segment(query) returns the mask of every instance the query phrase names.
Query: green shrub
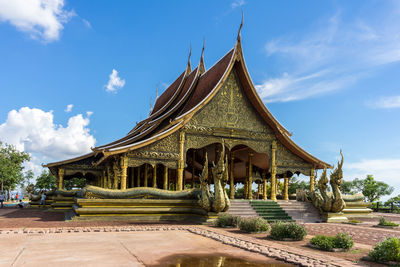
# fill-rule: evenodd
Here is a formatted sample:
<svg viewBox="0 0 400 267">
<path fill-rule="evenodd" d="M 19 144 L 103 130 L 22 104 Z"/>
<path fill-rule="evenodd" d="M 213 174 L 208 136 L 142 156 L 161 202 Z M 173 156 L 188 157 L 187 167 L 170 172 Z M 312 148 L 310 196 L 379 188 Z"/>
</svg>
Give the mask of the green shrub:
<svg viewBox="0 0 400 267">
<path fill-rule="evenodd" d="M 353 247 L 354 243 L 351 236 L 346 233 L 337 233 L 333 238 L 334 248 L 341 248 L 347 250 L 348 250 Z"/>
<path fill-rule="evenodd" d="M 322 250 L 328 251 L 332 251 L 334 247 L 334 244 L 333 239 L 334 238 L 323 235 L 315 235 L 310 241 L 311 244 Z"/>
<path fill-rule="evenodd" d="M 400 238 L 392 237 L 390 237 L 377 244 L 374 248 L 369 254 L 369 255 L 373 261 L 382 262 L 393 261 L 400 262 Z"/>
<path fill-rule="evenodd" d="M 361 223 L 361 221 L 354 219 L 353 220 L 349 220 L 348 223 Z"/>
<path fill-rule="evenodd" d="M 353 247 L 354 243 L 351 236 L 350 236 L 346 233 L 339 233 L 334 236 L 316 235 L 318 236 L 313 237 L 310 241 L 311 244 L 322 250 L 331 251 L 335 248 L 341 248 L 347 250 L 348 250 L 352 247 Z"/>
<path fill-rule="evenodd" d="M 243 218 L 240 220 L 238 225 L 239 225 L 240 230 L 251 233 L 254 232 L 264 232 L 269 230 L 269 225 L 267 221 L 261 218 L 255 217 L 252 217 L 248 218 Z"/>
<path fill-rule="evenodd" d="M 383 226 L 390 226 L 395 227 L 399 226 L 399 224 L 389 221 L 388 221 L 383 217 L 381 217 L 379 222 L 378 225 Z"/>
<path fill-rule="evenodd" d="M 221 227 L 237 227 L 239 220 L 240 222 L 240 217 L 224 213 L 226 214 L 220 214 L 217 219 L 216 222 L 216 226 Z"/>
<path fill-rule="evenodd" d="M 294 222 L 287 223 L 281 222 L 277 222 L 271 226 L 271 230 L 270 235 L 273 239 L 280 240 L 284 240 L 282 239 L 289 238 L 295 240 L 303 240 L 304 238 L 307 234 L 305 227 Z"/>
</svg>

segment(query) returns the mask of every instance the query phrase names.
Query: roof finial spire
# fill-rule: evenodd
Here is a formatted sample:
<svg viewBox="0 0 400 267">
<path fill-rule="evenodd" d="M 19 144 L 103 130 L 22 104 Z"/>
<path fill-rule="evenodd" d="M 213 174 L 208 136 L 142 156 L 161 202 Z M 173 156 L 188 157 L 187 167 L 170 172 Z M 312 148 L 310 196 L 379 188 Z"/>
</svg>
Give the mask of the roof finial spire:
<svg viewBox="0 0 400 267">
<path fill-rule="evenodd" d="M 150 97 L 150 107 L 149 116 L 152 112 L 153 108 L 152 101 L 152 97 Z"/>
<path fill-rule="evenodd" d="M 242 17 L 240 26 L 238 32 L 237 41 L 240 42 L 241 42 L 241 29 L 243 25 L 244 15 L 243 8 L 242 11 Z"/>
<path fill-rule="evenodd" d="M 192 46 L 190 42 L 190 47 L 188 59 L 187 68 L 187 73 L 190 73 L 191 71 L 191 58 Z"/>
<path fill-rule="evenodd" d="M 156 101 L 158 99 L 159 95 L 159 90 L 158 92 L 159 87 L 159 83 L 157 83 L 156 92 Z"/>
<path fill-rule="evenodd" d="M 201 55 L 199 67 L 200 73 L 204 73 L 205 72 L 204 59 L 205 42 L 205 36 L 203 39 L 203 45 Z"/>
</svg>

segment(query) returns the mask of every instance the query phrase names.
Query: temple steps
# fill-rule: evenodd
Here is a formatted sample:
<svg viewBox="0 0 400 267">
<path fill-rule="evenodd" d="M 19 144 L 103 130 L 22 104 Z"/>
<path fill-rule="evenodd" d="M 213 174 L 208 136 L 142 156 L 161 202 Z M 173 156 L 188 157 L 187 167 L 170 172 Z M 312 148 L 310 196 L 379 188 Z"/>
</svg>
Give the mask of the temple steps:
<svg viewBox="0 0 400 267">
<path fill-rule="evenodd" d="M 230 214 L 237 216 L 244 217 L 258 217 L 258 215 L 254 209 L 253 209 L 248 200 L 230 200 L 231 205 L 227 213 Z"/>
<path fill-rule="evenodd" d="M 319 212 L 314 206 L 312 203 L 296 201 L 297 200 L 291 200 L 287 201 L 283 200 L 277 200 L 279 205 L 290 217 L 297 222 L 302 223 L 309 223 L 322 222 L 322 219 Z"/>
<path fill-rule="evenodd" d="M 253 208 L 258 214 L 261 217 L 269 222 L 274 222 L 279 221 L 290 222 L 294 221 L 277 203 L 273 201 L 261 200 L 253 200 L 255 201 L 250 201 L 250 203 Z"/>
</svg>

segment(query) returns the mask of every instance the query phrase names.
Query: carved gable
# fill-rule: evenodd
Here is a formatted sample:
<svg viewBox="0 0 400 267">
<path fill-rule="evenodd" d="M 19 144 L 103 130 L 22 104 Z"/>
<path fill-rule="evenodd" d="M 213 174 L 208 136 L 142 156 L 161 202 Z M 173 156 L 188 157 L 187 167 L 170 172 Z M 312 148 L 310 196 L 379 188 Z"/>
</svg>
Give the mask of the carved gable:
<svg viewBox="0 0 400 267">
<path fill-rule="evenodd" d="M 252 132 L 267 134 L 273 134 L 272 130 L 256 112 L 247 98 L 239 82 L 234 70 L 232 70 L 227 79 L 218 92 L 208 104 L 196 114 L 192 118 L 188 124 L 192 125 L 215 128 L 226 128 L 251 131 Z"/>
</svg>

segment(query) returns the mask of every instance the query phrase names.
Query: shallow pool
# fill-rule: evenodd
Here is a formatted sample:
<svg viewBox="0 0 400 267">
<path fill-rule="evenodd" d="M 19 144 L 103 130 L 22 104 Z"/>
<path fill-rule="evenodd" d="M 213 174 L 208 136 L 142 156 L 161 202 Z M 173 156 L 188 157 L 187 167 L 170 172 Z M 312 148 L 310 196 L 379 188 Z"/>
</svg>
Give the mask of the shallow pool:
<svg viewBox="0 0 400 267">
<path fill-rule="evenodd" d="M 174 267 L 210 267 L 223 267 L 221 266 L 230 267 L 243 267 L 241 266 L 250 267 L 284 267 L 295 266 L 295 265 L 284 263 L 271 259 L 266 258 L 266 261 L 252 261 L 248 259 L 237 258 L 232 256 L 226 255 L 173 255 L 163 260 L 163 266 Z"/>
</svg>

